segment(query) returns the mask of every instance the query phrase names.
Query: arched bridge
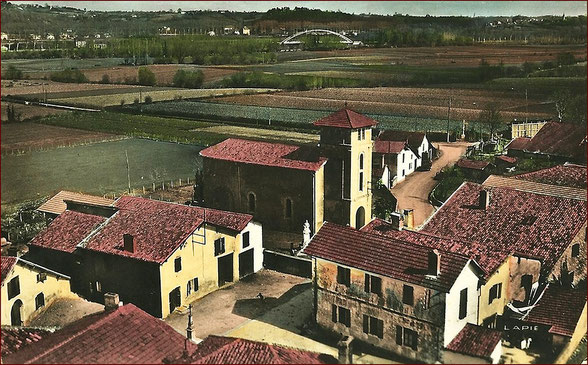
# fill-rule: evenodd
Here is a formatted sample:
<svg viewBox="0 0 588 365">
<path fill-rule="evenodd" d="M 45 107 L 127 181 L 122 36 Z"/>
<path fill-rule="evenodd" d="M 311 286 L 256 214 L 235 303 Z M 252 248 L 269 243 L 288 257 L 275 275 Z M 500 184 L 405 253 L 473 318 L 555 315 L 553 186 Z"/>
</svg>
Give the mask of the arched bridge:
<svg viewBox="0 0 588 365">
<path fill-rule="evenodd" d="M 341 39 L 341 43 L 352 45 L 354 44 L 354 41 L 347 37 L 343 35 L 333 31 L 324 29 L 310 29 L 312 30 L 307 30 L 299 32 L 287 38 L 280 42 L 281 45 L 293 45 L 300 44 L 301 42 L 293 39 L 305 34 L 320 35 L 333 35 L 337 36 Z"/>
</svg>

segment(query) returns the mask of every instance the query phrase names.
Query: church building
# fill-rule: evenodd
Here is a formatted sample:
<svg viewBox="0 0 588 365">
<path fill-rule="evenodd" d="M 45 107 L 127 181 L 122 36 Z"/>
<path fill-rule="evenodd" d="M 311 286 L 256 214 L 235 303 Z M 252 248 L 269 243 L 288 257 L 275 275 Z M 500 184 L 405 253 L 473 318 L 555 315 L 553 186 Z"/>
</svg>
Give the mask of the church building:
<svg viewBox="0 0 588 365">
<path fill-rule="evenodd" d="M 372 128 L 378 123 L 372 119 L 345 108 L 312 123 L 320 129 L 320 145 L 290 145 L 231 138 L 201 151 L 203 162 L 204 205 L 208 207 L 248 213 L 263 224 L 264 230 L 300 233 L 305 222 L 309 222 L 312 233 L 316 233 L 324 221 L 360 228 L 371 220 L 372 208 L 371 177 L 373 143 L 372 138 Z"/>
</svg>

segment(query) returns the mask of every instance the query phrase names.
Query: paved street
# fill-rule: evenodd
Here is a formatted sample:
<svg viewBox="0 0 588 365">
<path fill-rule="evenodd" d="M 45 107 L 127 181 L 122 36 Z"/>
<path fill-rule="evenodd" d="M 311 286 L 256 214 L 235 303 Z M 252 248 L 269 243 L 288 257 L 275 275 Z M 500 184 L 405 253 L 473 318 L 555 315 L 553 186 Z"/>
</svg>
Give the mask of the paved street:
<svg viewBox="0 0 588 365">
<path fill-rule="evenodd" d="M 398 209 L 410 208 L 414 209 L 414 220 L 415 228 L 419 226 L 434 212 L 434 208 L 429 202 L 428 196 L 431 191 L 438 182 L 432 178 L 445 166 L 454 164 L 465 153 L 469 143 L 461 142 L 455 143 L 442 143 L 434 144 L 440 150 L 441 154 L 440 158 L 434 161 L 430 171 L 417 171 L 408 176 L 405 180 L 394 187 L 391 191 L 398 200 Z"/>
</svg>

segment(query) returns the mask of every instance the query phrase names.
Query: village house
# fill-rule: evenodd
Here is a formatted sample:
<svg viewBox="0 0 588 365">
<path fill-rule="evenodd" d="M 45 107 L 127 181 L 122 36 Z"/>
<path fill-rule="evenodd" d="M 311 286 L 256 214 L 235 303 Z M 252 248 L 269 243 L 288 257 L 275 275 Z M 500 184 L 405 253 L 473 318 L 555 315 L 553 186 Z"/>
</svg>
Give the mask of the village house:
<svg viewBox="0 0 588 365">
<path fill-rule="evenodd" d="M 566 163 L 548 168 L 512 176 L 512 178 L 545 184 L 584 189 L 588 188 L 587 170 L 586 166 L 568 163 Z"/>
<path fill-rule="evenodd" d="M 410 148 L 406 142 L 402 141 L 386 141 L 376 140 L 374 144 L 373 163 L 372 170 L 375 172 L 373 178 L 381 181 L 386 187 L 390 188 L 403 181 L 410 174 L 416 170 L 416 165 L 418 158 L 414 151 Z"/>
<path fill-rule="evenodd" d="M 478 316 L 479 283 L 482 273 L 477 263 L 464 255 L 435 249 L 380 235 L 326 222 L 303 251 L 313 259 L 316 322 L 326 330 L 361 341 L 402 356 L 408 359 L 433 363 L 442 360 L 444 349 L 468 323 L 476 323 Z"/>
<path fill-rule="evenodd" d="M 372 151 L 373 145 L 371 133 L 376 121 L 347 109 L 343 109 L 312 123 L 321 129 L 319 146 L 300 146 L 236 139 L 229 139 L 201 151 L 203 159 L 204 193 L 204 204 L 209 207 L 250 213 L 269 230 L 300 233 L 305 222 L 309 222 L 312 233 L 317 232 L 323 221 L 327 220 L 341 224 L 361 227 L 371 218 L 372 202 L 371 185 Z"/>
<path fill-rule="evenodd" d="M 542 157 L 564 162 L 575 162 L 585 164 L 587 153 L 587 131 L 586 124 L 573 124 L 554 122 L 547 122 L 532 138 L 526 137 L 515 138 L 505 147 L 509 156 L 520 157 Z"/>
<path fill-rule="evenodd" d="M 417 158 L 415 165 L 415 170 L 424 164 L 428 164 L 434 159 L 435 149 L 428 139 L 426 133 L 422 132 L 391 130 L 383 130 L 377 137 L 376 141 L 395 141 L 399 142 L 406 141 L 409 147 L 415 154 Z"/>
<path fill-rule="evenodd" d="M 490 163 L 486 161 L 482 161 L 465 159 L 461 159 L 457 161 L 456 165 L 463 173 L 467 178 L 477 181 L 482 181 L 487 178 L 489 174 Z"/>
<path fill-rule="evenodd" d="M 177 308 L 240 278 L 257 271 L 262 268 L 262 227 L 250 215 L 176 204 L 129 196 L 123 196 L 111 207 L 83 204 L 66 201 L 68 209 L 54 220 L 49 227 L 31 240 L 28 256 L 31 260 L 60 268 L 72 276 L 72 290 L 93 301 L 103 302 L 104 292 L 117 292 L 123 301 L 133 303 L 154 316 L 165 317 Z"/>
<path fill-rule="evenodd" d="M 0 296 L 2 309 L 1 325 L 23 326 L 27 324 L 46 309 L 55 299 L 74 296 L 70 289 L 69 277 L 36 264 L 20 258 L 7 256 L 2 256 L 1 261 L 1 282 L 2 292 Z"/>
<path fill-rule="evenodd" d="M 516 166 L 517 160 L 517 158 L 515 157 L 504 155 L 500 155 L 495 157 L 494 164 L 497 168 L 503 169 L 510 169 Z"/>
<path fill-rule="evenodd" d="M 447 364 L 496 364 L 500 362 L 502 351 L 502 332 L 500 331 L 479 326 L 468 323 L 463 329 L 450 343 L 445 350 L 443 358 L 443 362 Z"/>
<path fill-rule="evenodd" d="M 32 345 L 27 346 L 2 359 L 4 364 L 58 363 L 65 364 L 79 363 L 94 364 L 123 364 L 140 363 L 147 364 L 164 363 L 164 359 L 171 357 L 179 358 L 184 351 L 193 351 L 197 346 L 164 322 L 148 314 L 133 304 L 127 304 L 120 306 L 116 295 L 112 295 L 104 311 L 86 316 L 52 333 L 46 334 Z"/>
<path fill-rule="evenodd" d="M 532 138 L 536 135 L 543 126 L 549 122 L 547 121 L 531 121 L 527 122 L 515 122 L 511 123 L 511 138 L 513 139 L 521 137 L 525 137 Z"/>
</svg>

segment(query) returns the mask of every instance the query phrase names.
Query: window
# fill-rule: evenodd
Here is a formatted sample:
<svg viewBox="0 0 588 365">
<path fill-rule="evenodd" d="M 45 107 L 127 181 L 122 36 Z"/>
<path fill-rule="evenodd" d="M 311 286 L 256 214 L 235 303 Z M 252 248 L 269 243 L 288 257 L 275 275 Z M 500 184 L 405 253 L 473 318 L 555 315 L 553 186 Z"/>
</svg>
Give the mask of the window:
<svg viewBox="0 0 588 365">
<path fill-rule="evenodd" d="M 187 282 L 186 295 L 187 296 L 189 296 L 192 292 L 192 280 L 190 280 Z"/>
<path fill-rule="evenodd" d="M 413 287 L 408 285 L 404 285 L 403 288 L 403 303 L 409 305 L 414 305 L 414 289 Z"/>
<path fill-rule="evenodd" d="M 410 171 L 412 168 L 412 163 L 409 163 L 409 167 L 408 165 Z"/>
<path fill-rule="evenodd" d="M 221 254 L 225 253 L 225 239 L 226 238 L 222 237 L 215 240 L 214 243 L 215 256 L 221 255 Z"/>
<path fill-rule="evenodd" d="M 459 319 L 464 319 L 467 315 L 467 288 L 461 290 L 460 295 L 459 315 Z"/>
<path fill-rule="evenodd" d="M 192 280 L 193 284 L 192 283 L 193 289 L 194 293 L 195 292 L 199 290 L 199 282 L 197 277 Z"/>
<path fill-rule="evenodd" d="M 254 193 L 249 193 L 248 196 L 248 208 L 249 212 L 255 212 L 256 206 L 256 198 Z"/>
<path fill-rule="evenodd" d="M 402 177 L 406 176 L 405 175 L 405 171 L 403 168 L 402 173 Z"/>
<path fill-rule="evenodd" d="M 359 191 L 363 191 L 363 172 L 360 172 L 359 175 Z"/>
<path fill-rule="evenodd" d="M 347 327 L 350 327 L 351 321 L 351 319 L 350 310 L 346 308 L 342 307 L 338 307 L 339 316 L 338 317 L 338 322 L 343 324 Z"/>
<path fill-rule="evenodd" d="M 402 153 L 402 163 L 406 162 L 405 161 L 405 155 L 406 154 Z"/>
<path fill-rule="evenodd" d="M 573 257 L 577 257 L 579 256 L 580 246 L 579 244 L 575 244 L 572 246 L 571 255 Z"/>
<path fill-rule="evenodd" d="M 383 320 L 373 317 L 367 315 L 363 315 L 363 331 L 364 333 L 374 335 L 381 339 L 383 338 Z"/>
<path fill-rule="evenodd" d="M 368 293 L 374 293 L 380 295 L 382 294 L 381 283 L 381 278 L 376 276 L 368 275 L 370 274 L 365 274 L 365 292 Z"/>
<path fill-rule="evenodd" d="M 35 298 L 35 304 L 36 310 L 37 310 L 45 305 L 44 293 L 39 293 Z"/>
<path fill-rule="evenodd" d="M 338 321 L 338 310 L 337 312 L 338 307 L 334 304 L 332 304 L 332 322 L 337 323 Z"/>
<path fill-rule="evenodd" d="M 37 276 L 37 282 L 44 282 L 47 278 L 47 274 L 43 272 L 42 273 L 38 273 Z"/>
<path fill-rule="evenodd" d="M 338 266 L 337 269 L 337 283 L 342 284 L 348 286 L 350 286 L 350 269 Z"/>
<path fill-rule="evenodd" d="M 418 336 L 416 332 L 410 329 L 406 328 L 404 328 L 404 332 L 403 345 L 406 346 L 410 347 L 414 350 L 417 350 L 417 342 Z"/>
<path fill-rule="evenodd" d="M 20 288 L 19 277 L 17 276 L 10 280 L 8 284 L 8 298 L 9 300 L 15 297 L 20 294 Z"/>
<path fill-rule="evenodd" d="M 490 288 L 489 293 L 489 300 L 488 304 L 491 304 L 495 298 L 496 299 L 501 298 L 502 284 L 503 283 L 497 283 Z"/>
<path fill-rule="evenodd" d="M 359 129 L 357 133 L 358 133 L 358 140 L 359 142 L 362 138 L 361 131 L 363 130 Z"/>
<path fill-rule="evenodd" d="M 174 261 L 174 264 L 175 272 L 177 272 L 181 271 L 182 268 L 181 257 L 177 257 Z"/>
<path fill-rule="evenodd" d="M 97 292 L 101 293 L 102 291 L 101 282 L 97 281 L 95 282 L 96 290 Z"/>
<path fill-rule="evenodd" d="M 285 217 L 287 218 L 291 218 L 292 216 L 292 200 L 288 198 L 285 201 Z"/>
<path fill-rule="evenodd" d="M 359 169 L 362 170 L 364 169 L 364 157 L 363 152 L 361 155 L 360 153 L 359 160 Z"/>
<path fill-rule="evenodd" d="M 243 248 L 245 248 L 249 246 L 250 244 L 250 232 L 244 232 L 242 235 L 243 244 Z"/>
<path fill-rule="evenodd" d="M 413 349 L 413 350 L 417 350 L 418 336 L 417 332 L 412 330 L 408 328 L 404 328 L 398 325 L 396 327 L 396 345 L 402 345 L 407 346 Z"/>
</svg>

